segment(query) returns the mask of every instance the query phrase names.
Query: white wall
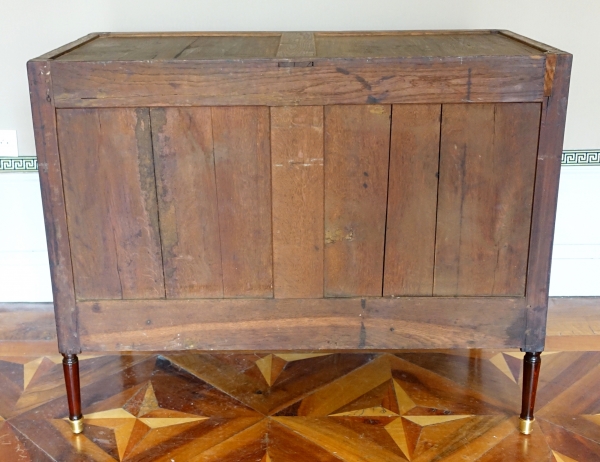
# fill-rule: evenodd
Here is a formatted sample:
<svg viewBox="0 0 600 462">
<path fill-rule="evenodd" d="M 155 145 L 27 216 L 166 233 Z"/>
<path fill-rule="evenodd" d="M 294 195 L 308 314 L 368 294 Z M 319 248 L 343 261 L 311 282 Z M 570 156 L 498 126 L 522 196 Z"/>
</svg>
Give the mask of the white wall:
<svg viewBox="0 0 600 462">
<path fill-rule="evenodd" d="M 39 184 L 38 175 L 34 173 L 0 173 L 0 302 L 38 302 L 51 301 L 52 297 Z"/>
<path fill-rule="evenodd" d="M 161 0 L 56 0 L 52 2 L 41 0 L 3 0 L 0 15 L 1 70 L 0 75 L 0 129 L 17 129 L 21 155 L 34 155 L 25 64 L 27 60 L 91 32 L 109 31 L 208 30 L 312 30 L 490 28 L 508 29 L 574 53 L 573 76 L 565 148 L 571 149 L 600 147 L 600 131 L 598 127 L 598 108 L 600 104 L 600 94 L 597 90 L 597 82 L 600 71 L 597 24 L 600 17 L 600 2 L 596 0 L 388 0 L 222 0 L 172 0 L 168 2 Z"/>
<path fill-rule="evenodd" d="M 567 296 L 576 295 L 585 296 L 600 295 L 600 209 L 597 205 L 600 197 L 600 166 L 586 167 L 569 166 L 561 168 L 561 175 L 554 242 L 550 290 L 550 296 Z"/>
<path fill-rule="evenodd" d="M 600 17 L 600 2 L 596 0 L 422 0 L 417 2 L 413 0 L 231 0 L 227 1 L 187 0 L 134 0 L 56 0 L 52 2 L 37 0 L 3 0 L 0 15 L 0 129 L 17 129 L 20 155 L 35 155 L 25 64 L 27 60 L 89 33 L 100 31 L 255 30 L 450 29 L 490 28 L 508 29 L 573 53 L 574 60 L 565 145 L 565 149 L 600 148 L 599 114 L 600 94 L 597 90 L 597 81 L 600 74 L 597 22 Z M 31 219 L 36 223 L 38 236 L 42 231 L 39 210 L 39 199 L 29 202 L 24 197 L 33 197 L 31 180 L 20 180 L 24 185 L 18 186 L 4 174 L 0 174 L 0 185 L 11 182 L 12 193 L 21 196 L 23 210 L 39 216 Z M 0 197 L 0 241 L 17 224 L 18 218 L 14 209 L 5 207 L 5 198 Z M 566 230 L 560 237 L 566 246 L 580 241 L 579 231 L 565 221 Z M 561 206 L 564 211 L 569 209 L 562 195 L 579 202 L 578 192 L 568 193 L 568 189 L 578 185 L 568 186 L 561 183 Z M 29 273 L 30 284 L 47 284 L 46 275 L 35 283 L 33 273 Z M 0 281 L 0 301 L 7 297 L 4 281 Z M 592 182 L 600 183 L 600 167 L 592 173 Z M 596 238 L 586 243 L 600 246 L 600 238 Z M 37 237 L 30 250 L 39 250 Z M 0 259 L 6 258 L 7 252 L 0 252 Z M 587 208 L 587 214 L 598 213 Z M 553 275 L 553 286 L 558 283 Z M 21 216 L 27 222 L 31 218 Z"/>
</svg>

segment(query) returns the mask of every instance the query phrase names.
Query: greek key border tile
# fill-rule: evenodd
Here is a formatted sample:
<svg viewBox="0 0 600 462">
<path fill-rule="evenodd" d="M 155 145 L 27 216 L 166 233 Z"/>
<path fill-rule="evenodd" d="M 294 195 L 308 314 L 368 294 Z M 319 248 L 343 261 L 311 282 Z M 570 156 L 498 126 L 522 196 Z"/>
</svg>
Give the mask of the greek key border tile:
<svg viewBox="0 0 600 462">
<path fill-rule="evenodd" d="M 38 163 L 36 157 L 26 157 L 0 157 L 0 172 L 38 172 Z"/>
<path fill-rule="evenodd" d="M 576 151 L 563 151 L 561 161 L 561 166 L 600 166 L 600 150 L 578 150 Z"/>
<path fill-rule="evenodd" d="M 600 166 L 600 150 L 570 150 L 562 152 L 561 166 Z M 5 172 L 38 172 L 38 163 L 36 157 L 26 157 L 0 157 L 0 173 Z"/>
</svg>

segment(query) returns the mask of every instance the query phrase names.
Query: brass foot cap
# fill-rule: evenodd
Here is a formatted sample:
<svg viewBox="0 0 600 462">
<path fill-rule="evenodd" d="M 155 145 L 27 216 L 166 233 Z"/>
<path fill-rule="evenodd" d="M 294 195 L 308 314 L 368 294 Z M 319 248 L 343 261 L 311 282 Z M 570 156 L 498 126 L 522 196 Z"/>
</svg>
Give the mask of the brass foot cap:
<svg viewBox="0 0 600 462">
<path fill-rule="evenodd" d="M 524 419 L 520 418 L 519 421 L 519 429 L 522 434 L 527 435 L 531 434 L 533 430 L 533 423 L 536 419 L 527 420 L 529 419 Z"/>
<path fill-rule="evenodd" d="M 77 420 L 70 420 L 69 418 L 69 423 L 71 427 L 72 433 L 77 434 L 83 433 L 82 432 L 84 427 L 83 422 L 83 418 L 81 418 Z"/>
</svg>

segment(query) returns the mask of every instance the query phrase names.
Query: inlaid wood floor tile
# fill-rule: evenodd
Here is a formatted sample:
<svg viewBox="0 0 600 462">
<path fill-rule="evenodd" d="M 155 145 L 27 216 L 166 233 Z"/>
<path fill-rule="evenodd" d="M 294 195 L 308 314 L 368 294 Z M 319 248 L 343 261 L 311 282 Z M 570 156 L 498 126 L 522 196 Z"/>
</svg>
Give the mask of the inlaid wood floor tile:
<svg viewBox="0 0 600 462">
<path fill-rule="evenodd" d="M 394 379 L 418 406 L 407 412 L 414 415 L 419 415 L 423 413 L 433 414 L 486 415 L 502 413 L 511 411 L 510 404 L 498 399 L 494 393 L 486 394 L 474 386 L 469 388 L 460 381 L 455 381 L 442 376 L 435 371 L 418 366 L 402 359 L 393 357 L 391 361 L 392 375 Z M 482 366 L 479 361 L 475 361 L 477 369 Z M 467 385 L 475 382 L 468 380 Z M 503 378 L 504 382 L 508 380 Z"/>
<path fill-rule="evenodd" d="M 10 424 L 1 419 L 0 422 L 0 460 L 18 460 L 18 450 L 20 443 Z M 24 460 L 31 460 L 31 457 L 24 457 Z"/>
<path fill-rule="evenodd" d="M 0 423 L 0 460 L 5 461 L 44 462 L 55 460 L 32 441 L 21 434 L 8 422 Z"/>
<path fill-rule="evenodd" d="M 518 383 L 521 369 L 521 360 L 511 355 L 503 353 L 499 353 L 490 358 L 490 362 L 495 366 L 503 373 L 513 382 Z"/>
<path fill-rule="evenodd" d="M 338 462 L 345 459 L 340 456 L 331 452 L 315 443 L 291 429 L 279 423 L 275 420 L 269 421 L 269 442 L 266 456 L 263 461 L 280 462 L 294 461 L 299 462 Z"/>
<path fill-rule="evenodd" d="M 190 456 L 183 460 L 209 462 L 235 462 L 239 461 L 260 462 L 267 453 L 268 440 L 264 437 L 268 432 L 268 421 L 264 419 L 220 442 L 214 446 L 200 454 L 192 455 L 194 452 L 190 452 Z M 165 461 L 170 460 L 165 457 Z M 196 447 L 192 448 L 195 451 Z"/>
<path fill-rule="evenodd" d="M 548 361 L 543 357 L 542 364 L 543 373 L 540 377 L 540 381 L 536 401 L 537 405 L 540 410 L 550 404 L 550 407 L 543 412 L 552 412 L 551 409 L 557 406 L 562 406 L 565 412 L 569 412 L 570 404 L 566 406 L 561 405 L 562 400 L 556 399 L 564 393 L 568 393 L 563 397 L 567 398 L 569 393 L 587 395 L 587 391 L 581 385 L 582 381 L 589 381 L 589 373 L 597 374 L 599 365 L 597 352 L 565 352 L 560 354 L 551 356 L 552 361 Z M 585 396 L 581 396 L 582 400 L 587 398 Z M 571 413 L 577 413 L 577 410 Z"/>
<path fill-rule="evenodd" d="M 502 412 L 518 413 L 520 409 L 520 386 L 517 384 L 522 360 L 522 353 L 519 353 L 519 372 L 514 375 L 510 374 L 509 358 L 514 359 L 508 354 L 497 352 L 490 355 L 483 354 L 478 350 L 470 350 L 470 354 L 466 356 L 447 352 L 437 352 L 426 355 L 421 352 L 415 353 L 404 353 L 396 355 L 398 358 L 427 370 L 432 374 L 430 379 L 424 378 L 428 382 L 437 383 L 436 376 L 440 375 L 449 381 L 444 381 L 450 388 L 450 393 L 453 386 L 459 385 L 471 393 L 475 393 Z M 497 365 L 500 359 L 505 362 L 506 366 L 502 371 Z M 478 415 L 485 412 L 472 412 Z M 503 358 L 498 358 L 499 353 Z"/>
<path fill-rule="evenodd" d="M 426 461 L 450 455 L 463 446 L 479 434 L 480 430 L 498 421 L 498 417 L 482 416 L 427 416 L 420 419 L 413 417 L 404 417 L 403 419 L 410 421 L 417 426 L 420 426 L 420 430 L 413 441 L 412 458 L 413 461 Z"/>
<path fill-rule="evenodd" d="M 552 451 L 552 453 L 557 462 L 578 462 L 573 459 L 562 454 L 556 451 Z"/>
<path fill-rule="evenodd" d="M 534 434 L 524 437 L 518 431 L 522 353 L 498 351 L 438 351 L 430 352 L 343 354 L 268 353 L 244 354 L 137 354 L 80 356 L 85 427 L 81 435 L 72 435 L 66 418 L 68 414 L 60 356 L 0 357 L 0 461 L 229 461 L 234 462 L 433 461 L 469 462 L 496 461 L 600 461 L 600 352 L 561 352 L 543 357 Z"/>
<path fill-rule="evenodd" d="M 366 433 L 365 429 L 358 430 L 345 425 L 339 419 L 324 417 L 274 417 L 273 419 L 333 454 L 344 460 L 359 461 L 402 461 L 407 459 L 400 454 L 379 443 L 376 438 L 371 437 L 373 432 Z"/>
<path fill-rule="evenodd" d="M 543 433 L 549 442 L 552 449 L 567 457 L 577 460 L 579 462 L 596 461 L 600 461 L 600 444 L 597 435 L 600 434 L 600 427 L 596 426 L 594 434 L 596 435 L 595 441 L 582 434 L 577 433 L 577 424 L 568 426 L 572 428 L 565 428 L 565 424 L 574 417 L 569 417 L 563 416 L 560 423 L 552 422 L 545 419 L 539 419 L 539 425 Z"/>
<path fill-rule="evenodd" d="M 530 438 L 524 437 L 518 432 L 517 427 L 518 423 L 516 418 L 512 419 L 513 427 L 513 431 L 483 454 L 477 461 L 480 462 L 511 461 L 518 462 L 551 462 L 553 457 L 547 442 L 542 438 Z M 534 432 L 539 432 L 539 426 L 534 425 Z"/>
</svg>

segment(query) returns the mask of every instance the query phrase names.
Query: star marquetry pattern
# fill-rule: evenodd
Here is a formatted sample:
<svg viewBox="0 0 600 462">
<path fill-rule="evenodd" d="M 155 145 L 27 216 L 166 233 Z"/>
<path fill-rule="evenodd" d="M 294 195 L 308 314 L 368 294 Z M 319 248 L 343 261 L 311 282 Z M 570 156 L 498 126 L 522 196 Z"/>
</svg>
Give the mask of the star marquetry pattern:
<svg viewBox="0 0 600 462">
<path fill-rule="evenodd" d="M 300 360 L 324 356 L 328 354 L 314 354 L 292 353 L 288 353 L 286 354 L 268 354 L 259 359 L 255 363 L 257 368 L 258 368 L 265 379 L 268 385 L 272 385 L 286 365 L 287 363 Z"/>
<path fill-rule="evenodd" d="M 576 460 L 559 453 L 556 451 L 552 451 L 553 454 L 556 460 L 556 462 L 577 462 Z"/>
<path fill-rule="evenodd" d="M 527 441 L 527 460 L 566 462 L 600 459 L 600 353 L 587 352 L 543 354 L 534 433 L 526 438 L 518 433 L 522 352 L 449 350 L 432 352 L 374 353 L 352 354 L 292 353 L 202 354 L 180 353 L 164 354 L 80 355 L 84 433 L 74 437 L 68 424 L 61 356 L 0 358 L 0 460 L 47 461 L 77 460 L 77 454 L 85 454 L 85 460 L 114 461 L 172 460 L 177 461 L 349 461 L 420 462 L 440 460 L 500 461 Z"/>
</svg>

